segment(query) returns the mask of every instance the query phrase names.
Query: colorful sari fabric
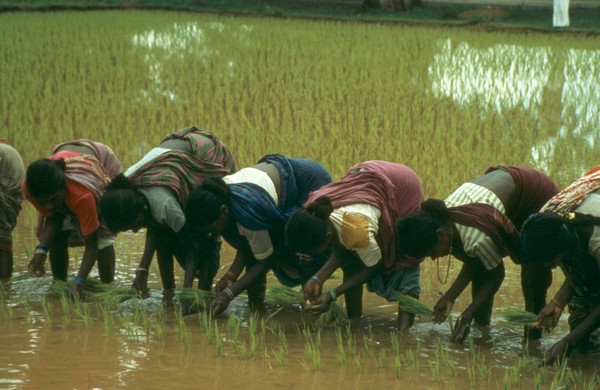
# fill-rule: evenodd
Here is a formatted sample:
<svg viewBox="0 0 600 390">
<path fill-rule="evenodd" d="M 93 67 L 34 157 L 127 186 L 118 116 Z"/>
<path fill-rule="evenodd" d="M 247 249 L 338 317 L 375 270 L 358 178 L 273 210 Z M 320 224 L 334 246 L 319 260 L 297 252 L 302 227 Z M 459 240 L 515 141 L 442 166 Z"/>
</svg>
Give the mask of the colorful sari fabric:
<svg viewBox="0 0 600 390">
<path fill-rule="evenodd" d="M 104 144 L 86 139 L 81 139 L 77 140 L 69 141 L 56 145 L 52 150 L 51 155 L 53 155 L 64 149 L 69 150 L 69 146 L 87 147 L 90 151 L 89 155 L 93 156 L 101 165 L 106 175 L 111 179 L 113 178 L 123 170 L 120 162 L 110 147 Z"/>
<path fill-rule="evenodd" d="M 214 134 L 207 130 L 199 129 L 195 127 L 188 127 L 174 132 L 166 136 L 160 143 L 170 140 L 177 139 L 187 141 L 191 149 L 191 153 L 207 164 L 217 164 L 221 166 L 230 174 L 237 171 L 236 161 L 228 147 Z"/>
<path fill-rule="evenodd" d="M 292 214 L 300 208 L 311 192 L 316 190 L 327 183 L 331 183 L 331 177 L 324 167 L 315 161 L 304 159 L 290 158 L 277 154 L 271 154 L 260 159 L 259 163 L 267 162 L 276 166 L 280 173 L 281 189 L 278 204 L 274 202 L 273 198 L 262 188 L 252 183 L 244 183 L 228 184 L 232 194 L 230 208 L 237 223 L 251 230 L 268 230 L 270 235 L 273 246 L 281 255 L 272 269 L 281 284 L 292 287 L 304 283 L 311 276 L 320 269 L 329 257 L 329 250 L 323 253 L 309 261 L 301 261 L 296 255 L 285 248 L 284 231 L 285 224 Z M 239 232 L 224 235 L 228 241 L 235 242 L 241 247 L 243 239 Z"/>
<path fill-rule="evenodd" d="M 24 197 L 21 190 L 21 183 L 25 174 L 25 170 L 22 159 L 16 150 L 7 144 L 0 142 L 0 250 L 11 253 L 12 251 L 12 232 L 16 225 L 18 216 Z"/>
<path fill-rule="evenodd" d="M 192 127 L 180 130 L 166 137 L 163 142 L 170 139 L 183 139 L 189 142 L 194 154 L 178 150 L 171 150 L 152 159 L 132 173 L 129 177 L 134 187 L 145 187 L 160 186 L 168 188 L 176 195 L 179 204 L 183 207 L 185 200 L 191 191 L 202 184 L 203 180 L 207 178 L 221 178 L 234 172 L 236 168 L 235 159 L 227 147 L 211 132 Z"/>
<path fill-rule="evenodd" d="M 552 211 L 566 213 L 571 212 L 581 205 L 588 195 L 600 188 L 600 170 L 594 168 L 583 176 L 569 185 L 558 194 L 552 198 L 544 205 L 540 211 Z"/>
<path fill-rule="evenodd" d="M 409 167 L 401 164 L 383 161 L 374 160 L 358 164 L 351 168 L 340 181 L 330 184 L 312 193 L 305 203 L 305 207 L 321 196 L 326 196 L 331 200 L 333 207 L 337 208 L 352 204 L 368 204 L 378 208 L 381 212 L 379 228 L 376 238 L 380 246 L 385 267 L 390 269 L 396 266 L 394 230 L 394 223 L 396 219 L 409 213 L 418 210 L 423 199 L 423 194 L 419 178 Z M 415 264 L 406 264 L 410 266 Z"/>
<path fill-rule="evenodd" d="M 331 177 L 322 165 L 312 160 L 291 158 L 276 154 L 271 154 L 262 158 L 259 162 L 267 162 L 276 166 L 279 170 L 281 183 L 281 192 L 277 206 L 268 193 L 258 186 L 251 183 L 238 183 L 229 185 L 232 194 L 231 209 L 237 222 L 251 230 L 270 230 L 276 228 L 283 228 L 293 213 L 299 209 L 308 197 L 310 192 L 314 191 L 331 182 Z"/>
</svg>

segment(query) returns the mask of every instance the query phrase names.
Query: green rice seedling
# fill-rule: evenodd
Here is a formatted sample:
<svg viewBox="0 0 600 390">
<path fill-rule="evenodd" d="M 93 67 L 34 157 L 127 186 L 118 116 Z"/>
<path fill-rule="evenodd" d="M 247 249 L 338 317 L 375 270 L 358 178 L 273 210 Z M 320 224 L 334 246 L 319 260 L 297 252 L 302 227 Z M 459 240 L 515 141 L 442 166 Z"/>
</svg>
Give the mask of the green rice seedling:
<svg viewBox="0 0 600 390">
<path fill-rule="evenodd" d="M 218 326 L 217 324 L 214 328 L 215 330 L 215 344 L 216 354 L 219 358 L 220 357 L 222 356 L 223 344 L 221 336 L 221 331 Z"/>
<path fill-rule="evenodd" d="M 102 304 L 98 305 L 102 315 L 104 328 L 104 333 L 108 336 L 112 334 L 115 327 L 115 318 L 113 314 L 110 310 L 105 304 L 101 303 Z"/>
<path fill-rule="evenodd" d="M 510 389 L 514 386 L 518 386 L 520 381 L 520 375 L 521 377 L 520 370 L 517 368 L 513 367 L 513 368 L 506 369 L 502 380 L 504 390 L 505 389 Z"/>
<path fill-rule="evenodd" d="M 467 362 L 466 367 L 470 386 L 472 387 L 476 385 L 479 381 L 489 381 L 491 374 L 491 368 L 487 364 L 484 355 L 479 347 L 472 345 L 472 340 L 467 357 Z"/>
<path fill-rule="evenodd" d="M 396 356 L 394 359 L 394 371 L 396 379 L 399 379 L 401 376 L 401 366 L 402 368 L 401 360 L 399 356 Z"/>
<path fill-rule="evenodd" d="M 360 354 L 357 354 L 353 356 L 353 366 L 356 372 L 358 373 L 362 372 L 362 365 L 361 358 Z"/>
<path fill-rule="evenodd" d="M 297 288 L 292 288 L 279 284 L 273 284 L 268 286 L 266 293 L 266 302 L 277 305 L 294 304 L 304 304 L 305 300 L 304 300 L 302 292 Z"/>
<path fill-rule="evenodd" d="M 399 357 L 400 355 L 400 351 L 398 335 L 396 331 L 391 331 L 390 334 L 390 338 L 393 352 L 394 352 L 395 357 Z"/>
<path fill-rule="evenodd" d="M 536 387 L 547 384 L 548 383 L 549 375 L 548 367 L 544 365 L 540 367 L 535 371 L 534 376 L 534 383 Z"/>
<path fill-rule="evenodd" d="M 132 321 L 128 320 L 127 320 L 123 323 L 123 327 L 126 335 L 129 341 L 138 342 L 140 342 L 142 337 L 140 334 L 140 330 Z"/>
<path fill-rule="evenodd" d="M 164 346 L 166 337 L 165 332 L 164 316 L 162 315 L 158 315 L 152 323 L 152 329 L 157 341 L 160 346 Z"/>
<path fill-rule="evenodd" d="M 379 367 L 382 368 L 386 368 L 387 366 L 387 355 L 385 347 L 380 349 L 379 360 Z"/>
<path fill-rule="evenodd" d="M 440 363 L 437 359 L 435 360 L 429 361 L 428 365 L 429 365 L 431 376 L 433 381 L 438 382 L 441 380 L 441 374 Z"/>
<path fill-rule="evenodd" d="M 553 378 L 551 384 L 551 389 L 560 389 L 567 388 L 568 377 L 567 376 L 568 370 L 567 359 L 560 359 L 555 366 L 555 370 Z"/>
<path fill-rule="evenodd" d="M 418 315 L 431 317 L 434 311 L 425 304 L 417 299 L 407 295 L 402 294 L 398 294 L 395 296 L 399 302 L 399 307 L 402 311 Z"/>
<path fill-rule="evenodd" d="M 44 313 L 47 325 L 52 323 L 52 307 L 50 303 L 49 302 L 47 297 L 42 297 L 40 300 L 40 304 Z"/>
<path fill-rule="evenodd" d="M 345 366 L 347 365 L 347 358 L 345 350 L 343 337 L 342 334 L 342 330 L 341 328 L 337 328 L 335 333 L 337 344 L 338 350 L 337 355 L 337 359 L 340 364 L 340 365 Z"/>
<path fill-rule="evenodd" d="M 364 348 L 363 351 L 366 357 L 369 357 L 375 360 L 377 359 L 375 353 L 375 351 L 373 345 L 372 336 L 363 335 Z"/>
<path fill-rule="evenodd" d="M 241 323 L 240 319 L 235 316 L 231 315 L 230 317 L 229 315 L 226 325 L 226 333 L 229 339 L 235 342 L 239 341 L 240 333 Z"/>
<path fill-rule="evenodd" d="M 89 311 L 89 305 L 77 300 L 76 302 L 75 300 L 74 310 L 76 315 L 83 321 L 86 326 L 86 327 L 90 327 L 93 323 L 93 319 Z"/>
<path fill-rule="evenodd" d="M 65 327 L 69 325 L 71 320 L 71 307 L 70 300 L 67 294 L 68 293 L 61 293 L 60 296 L 60 301 L 63 312 L 63 326 L 66 326 Z"/>
<path fill-rule="evenodd" d="M 313 369 L 317 371 L 321 370 L 321 353 L 320 349 L 321 343 L 321 332 L 319 328 L 314 338 L 308 326 L 303 327 L 303 333 L 305 341 L 305 355 L 309 360 L 312 364 Z"/>
<path fill-rule="evenodd" d="M 328 324 L 340 324 L 346 321 L 347 319 L 346 315 L 340 306 L 335 302 L 333 302 L 327 312 L 321 314 L 315 323 L 315 326 L 322 327 Z"/>
<path fill-rule="evenodd" d="M 502 318 L 508 322 L 515 324 L 522 325 L 531 325 L 537 323 L 537 316 L 534 314 L 522 309 L 509 307 L 510 308 L 503 308 L 498 310 L 498 315 Z"/>
<path fill-rule="evenodd" d="M 280 346 L 278 349 L 273 351 L 276 360 L 278 365 L 282 367 L 286 365 L 288 352 L 287 352 L 286 348 Z"/>
<path fill-rule="evenodd" d="M 597 373 L 593 373 L 591 376 L 583 381 L 582 388 L 585 390 L 591 390 L 598 389 L 600 385 L 600 377 Z"/>
<path fill-rule="evenodd" d="M 205 338 L 210 346 L 214 341 L 214 331 L 213 327 L 215 323 L 212 317 L 209 313 L 203 312 L 199 312 L 198 314 L 200 325 L 201 323 L 202 328 Z M 181 309 L 178 310 L 181 311 Z"/>
<path fill-rule="evenodd" d="M 247 345 L 245 340 L 242 341 L 235 344 L 236 349 L 241 358 L 241 359 L 245 360 L 248 359 L 249 353 L 248 355 L 248 350 Z"/>
<path fill-rule="evenodd" d="M 191 347 L 192 343 L 192 335 L 191 331 L 185 322 L 183 318 L 182 310 L 180 306 L 177 306 L 175 312 L 176 328 L 176 332 L 179 340 L 184 343 L 187 347 Z M 214 335 L 214 333 L 211 334 Z"/>
<path fill-rule="evenodd" d="M 194 305 L 201 307 L 205 307 L 207 300 L 214 297 L 214 293 L 210 291 L 201 290 L 197 288 L 181 288 L 175 290 L 175 295 L 180 302 L 184 300 L 190 302 Z"/>
</svg>

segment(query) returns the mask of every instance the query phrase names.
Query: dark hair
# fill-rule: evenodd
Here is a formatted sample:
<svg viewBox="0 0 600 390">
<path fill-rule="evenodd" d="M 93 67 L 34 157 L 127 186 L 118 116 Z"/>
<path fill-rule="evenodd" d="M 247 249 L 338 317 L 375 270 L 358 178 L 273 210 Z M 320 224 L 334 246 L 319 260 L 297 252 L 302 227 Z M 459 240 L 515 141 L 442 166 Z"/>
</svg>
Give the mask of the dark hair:
<svg viewBox="0 0 600 390">
<path fill-rule="evenodd" d="M 221 206 L 228 204 L 229 200 L 231 196 L 231 192 L 227 184 L 221 178 L 211 178 L 205 180 L 201 186 L 195 189 L 190 193 L 185 202 L 185 211 L 186 222 L 193 226 L 204 226 L 209 225 L 216 221 L 221 214 Z"/>
<path fill-rule="evenodd" d="M 578 227 L 600 224 L 600 218 L 588 214 L 574 213 L 563 214 L 549 211 L 534 214 L 528 217 L 524 223 L 521 232 L 521 246 L 524 252 L 523 263 L 546 262 L 553 260 L 560 254 L 576 249 L 579 243 L 577 236 L 576 229 Z"/>
<path fill-rule="evenodd" d="M 334 209 L 330 199 L 325 196 L 321 196 L 305 208 L 303 208 L 294 213 L 287 223 L 285 229 L 285 243 L 288 248 L 295 252 L 308 253 L 324 244 L 327 239 L 328 223 L 330 215 Z"/>
<path fill-rule="evenodd" d="M 417 258 L 424 257 L 437 244 L 437 229 L 441 227 L 446 226 L 450 223 L 450 217 L 446 206 L 443 200 L 430 198 L 424 201 L 421 205 L 420 210 L 398 219 L 395 224 L 396 238 L 396 251 L 398 256 L 406 255 Z"/>
<path fill-rule="evenodd" d="M 53 195 L 66 188 L 66 177 L 65 173 L 66 165 L 64 159 L 51 160 L 49 159 L 40 159 L 30 164 L 26 173 L 26 188 L 30 195 L 35 198 L 40 197 L 47 197 Z"/>
<path fill-rule="evenodd" d="M 101 197 L 99 201 L 99 216 L 102 221 L 110 231 L 114 232 L 125 231 L 133 228 L 132 224 L 140 215 L 145 213 L 145 201 L 141 195 L 137 192 L 129 179 L 121 173 L 112 179 L 112 180 L 106 187 L 106 191 Z"/>
</svg>

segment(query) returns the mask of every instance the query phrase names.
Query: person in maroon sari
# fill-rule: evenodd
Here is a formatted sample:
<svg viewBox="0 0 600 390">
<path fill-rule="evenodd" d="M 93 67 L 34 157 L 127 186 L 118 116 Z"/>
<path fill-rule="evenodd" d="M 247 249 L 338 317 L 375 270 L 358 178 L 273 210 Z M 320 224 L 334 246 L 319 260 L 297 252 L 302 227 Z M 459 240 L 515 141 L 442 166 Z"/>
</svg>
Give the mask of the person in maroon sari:
<svg viewBox="0 0 600 390">
<path fill-rule="evenodd" d="M 368 289 L 391 301 L 398 301 L 397 294 L 408 294 L 418 298 L 420 292 L 419 283 L 419 261 L 412 259 L 399 259 L 395 249 L 394 220 L 417 209 L 423 198 L 421 183 L 415 172 L 405 165 L 383 161 L 367 161 L 352 167 L 340 181 L 326 185 L 311 194 L 304 208 L 294 214 L 286 225 L 286 245 L 308 260 L 330 248 L 334 250 L 328 260 L 303 286 L 304 297 L 310 302 L 310 310 L 317 314 L 327 311 L 332 302 L 344 294 L 349 319 L 359 319 L 362 315 L 362 301 L 363 285 L 366 281 Z M 322 288 L 324 283 L 339 266 L 343 269 L 344 279 L 343 283 L 323 294 Z M 408 329 L 414 321 L 414 315 L 402 311 L 399 306 L 398 325 L 399 329 Z"/>
</svg>

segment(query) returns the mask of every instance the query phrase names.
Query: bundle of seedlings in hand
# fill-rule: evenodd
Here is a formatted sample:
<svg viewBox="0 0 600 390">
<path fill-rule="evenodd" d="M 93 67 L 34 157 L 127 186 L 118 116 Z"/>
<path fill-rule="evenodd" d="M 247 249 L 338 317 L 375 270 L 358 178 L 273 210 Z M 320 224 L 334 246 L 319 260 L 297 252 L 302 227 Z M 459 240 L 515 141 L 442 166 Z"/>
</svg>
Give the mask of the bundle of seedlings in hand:
<svg viewBox="0 0 600 390">
<path fill-rule="evenodd" d="M 431 317 L 433 314 L 433 310 L 423 303 L 417 299 L 407 295 L 401 294 L 397 294 L 396 297 L 399 302 L 399 307 L 402 311 L 414 314 L 416 315 L 429 316 Z"/>
<path fill-rule="evenodd" d="M 304 300 L 303 295 L 301 291 L 297 289 L 288 287 L 279 284 L 276 284 L 268 286 L 266 294 L 266 299 L 269 303 L 278 305 L 289 304 L 304 304 Z"/>
<path fill-rule="evenodd" d="M 498 315 L 508 322 L 516 324 L 529 325 L 537 323 L 537 318 L 536 314 L 527 311 L 523 309 L 508 307 L 510 308 L 503 308 L 498 310 Z"/>
</svg>

